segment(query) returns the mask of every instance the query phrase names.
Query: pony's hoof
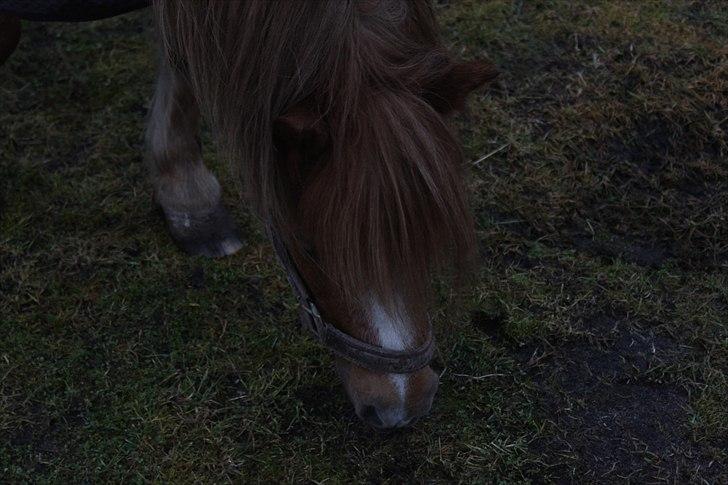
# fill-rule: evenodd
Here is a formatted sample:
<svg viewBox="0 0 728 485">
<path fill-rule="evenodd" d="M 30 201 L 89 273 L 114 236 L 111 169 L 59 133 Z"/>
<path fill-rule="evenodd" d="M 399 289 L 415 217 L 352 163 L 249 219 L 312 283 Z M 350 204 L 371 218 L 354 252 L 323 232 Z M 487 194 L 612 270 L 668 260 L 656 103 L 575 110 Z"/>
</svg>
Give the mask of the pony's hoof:
<svg viewBox="0 0 728 485">
<path fill-rule="evenodd" d="M 225 208 L 220 203 L 214 210 L 200 212 L 182 212 L 163 208 L 168 227 L 175 242 L 186 252 L 191 255 L 214 258 L 232 255 L 243 247 L 231 217 Z"/>
</svg>

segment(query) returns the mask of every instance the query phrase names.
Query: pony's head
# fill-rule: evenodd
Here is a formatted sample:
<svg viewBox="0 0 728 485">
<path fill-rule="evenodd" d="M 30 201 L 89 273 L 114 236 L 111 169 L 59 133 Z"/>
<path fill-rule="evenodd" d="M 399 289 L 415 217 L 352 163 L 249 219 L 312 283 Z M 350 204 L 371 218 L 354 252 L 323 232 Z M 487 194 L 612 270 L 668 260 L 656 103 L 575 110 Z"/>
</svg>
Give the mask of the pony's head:
<svg viewBox="0 0 728 485">
<path fill-rule="evenodd" d="M 411 86 L 373 85 L 362 91 L 355 109 L 340 120 L 337 109 L 326 111 L 312 99 L 277 118 L 274 131 L 282 184 L 279 191 L 287 197 L 282 224 L 295 263 L 314 296 L 323 316 L 346 333 L 387 350 L 404 351 L 418 348 L 432 336 L 427 314 L 430 279 L 434 271 L 447 267 L 465 271 L 473 253 L 473 227 L 461 178 L 461 154 L 445 119 L 453 109 L 462 105 L 467 93 L 494 76 L 491 67 L 483 62 L 454 63 Z M 411 374 L 391 374 L 373 371 L 339 358 L 336 365 L 358 417 L 378 428 L 402 427 L 428 412 L 438 386 L 438 377 L 429 366 Z"/>
<path fill-rule="evenodd" d="M 197 97 L 215 125 L 224 151 L 239 169 L 247 195 L 263 219 L 274 224 L 326 320 L 357 339 L 394 351 L 416 348 L 429 337 L 428 307 L 430 277 L 441 268 L 465 269 L 473 251 L 473 227 L 461 178 L 461 153 L 445 118 L 463 105 L 466 95 L 495 76 L 494 70 L 486 62 L 455 62 L 439 42 L 430 0 L 337 0 L 277 2 L 266 0 L 227 2 L 199 0 L 192 2 L 155 2 L 162 39 L 173 64 L 186 73 Z M 340 359 L 336 365 L 359 417 L 379 428 L 400 427 L 429 411 L 439 378 L 428 366 L 412 374 L 377 373 Z"/>
</svg>

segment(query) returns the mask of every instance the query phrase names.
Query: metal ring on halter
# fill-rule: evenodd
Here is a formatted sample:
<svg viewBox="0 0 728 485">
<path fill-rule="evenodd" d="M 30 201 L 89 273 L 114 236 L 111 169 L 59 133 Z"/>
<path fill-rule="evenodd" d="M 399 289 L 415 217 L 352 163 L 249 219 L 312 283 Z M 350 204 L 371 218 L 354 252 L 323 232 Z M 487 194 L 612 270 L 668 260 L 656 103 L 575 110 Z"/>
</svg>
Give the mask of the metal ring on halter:
<svg viewBox="0 0 728 485">
<path fill-rule="evenodd" d="M 266 231 L 271 240 L 279 261 L 285 270 L 290 284 L 293 288 L 301 307 L 300 318 L 302 325 L 310 331 L 319 342 L 338 356 L 354 364 L 375 372 L 404 374 L 413 373 L 427 366 L 433 357 L 435 347 L 432 328 L 430 328 L 427 341 L 416 349 L 404 351 L 396 351 L 373 345 L 347 334 L 324 320 L 311 294 L 292 260 L 286 247 L 277 232 L 271 224 L 266 224 Z"/>
</svg>

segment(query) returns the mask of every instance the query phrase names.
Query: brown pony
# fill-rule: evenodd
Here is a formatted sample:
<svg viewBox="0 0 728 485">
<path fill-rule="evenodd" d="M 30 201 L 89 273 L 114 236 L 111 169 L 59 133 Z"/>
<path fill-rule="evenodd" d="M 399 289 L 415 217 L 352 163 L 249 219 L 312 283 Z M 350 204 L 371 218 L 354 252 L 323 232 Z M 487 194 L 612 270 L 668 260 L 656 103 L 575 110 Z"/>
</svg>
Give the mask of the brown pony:
<svg viewBox="0 0 728 485">
<path fill-rule="evenodd" d="M 447 268 L 466 269 L 473 256 L 474 232 L 462 181 L 462 156 L 446 117 L 463 106 L 467 94 L 496 76 L 490 64 L 483 62 L 456 62 L 440 43 L 430 0 L 188 0 L 155 0 L 153 4 L 162 46 L 161 65 L 148 128 L 149 159 L 156 201 L 164 211 L 172 236 L 187 252 L 209 256 L 230 255 L 242 247 L 231 219 L 223 207 L 219 182 L 203 163 L 197 135 L 201 110 L 213 124 L 224 155 L 236 167 L 246 198 L 263 221 L 277 232 L 326 320 L 351 337 L 389 351 L 408 351 L 431 339 L 427 312 L 432 272 Z M 335 364 L 359 418 L 378 428 L 402 427 L 429 412 L 439 379 L 429 366 L 407 373 L 378 372 L 339 357 Z"/>
</svg>

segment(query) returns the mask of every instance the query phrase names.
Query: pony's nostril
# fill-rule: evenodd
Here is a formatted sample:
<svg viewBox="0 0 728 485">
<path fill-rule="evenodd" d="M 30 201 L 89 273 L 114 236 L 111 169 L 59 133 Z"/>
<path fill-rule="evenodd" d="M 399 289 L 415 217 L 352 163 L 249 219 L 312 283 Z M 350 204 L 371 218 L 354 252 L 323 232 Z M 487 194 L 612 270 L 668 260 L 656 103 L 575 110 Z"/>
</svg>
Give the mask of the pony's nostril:
<svg viewBox="0 0 728 485">
<path fill-rule="evenodd" d="M 375 407 L 370 405 L 366 405 L 361 408 L 359 414 L 360 418 L 367 423 L 375 427 L 380 428 L 385 426 L 381 419 Z"/>
</svg>

